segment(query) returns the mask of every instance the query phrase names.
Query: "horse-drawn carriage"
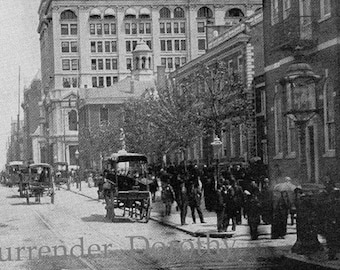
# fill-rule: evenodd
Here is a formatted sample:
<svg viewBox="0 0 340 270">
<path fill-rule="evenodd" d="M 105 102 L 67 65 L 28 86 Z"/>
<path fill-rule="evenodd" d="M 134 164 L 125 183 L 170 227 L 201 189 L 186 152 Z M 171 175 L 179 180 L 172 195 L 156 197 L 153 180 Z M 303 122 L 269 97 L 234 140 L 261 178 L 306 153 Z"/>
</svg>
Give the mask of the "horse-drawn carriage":
<svg viewBox="0 0 340 270">
<path fill-rule="evenodd" d="M 35 197 L 35 202 L 41 203 L 41 198 L 44 194 L 50 196 L 52 205 L 54 202 L 54 198 L 55 194 L 54 185 L 53 169 L 52 166 L 46 163 L 39 163 L 37 164 L 33 164 L 29 165 L 28 174 L 27 179 L 25 179 L 25 195 L 28 205 L 30 202 L 30 197 L 33 196 Z"/>
<path fill-rule="evenodd" d="M 147 174 L 147 158 L 144 154 L 130 153 L 123 150 L 113 154 L 104 160 L 103 165 L 103 174 L 104 182 L 103 186 L 104 198 L 106 203 L 107 217 L 112 220 L 118 215 L 118 208 L 122 212 L 122 216 L 126 216 L 148 222 L 150 217 L 152 197 L 148 185 L 152 183 Z"/>
<path fill-rule="evenodd" d="M 25 181 L 25 175 L 27 175 L 28 171 L 28 166 L 23 163 L 25 162 L 21 161 L 10 161 L 6 166 L 6 177 L 5 184 L 10 187 L 14 186 L 18 186 L 18 191 L 20 195 L 20 197 L 24 197 L 24 192 L 26 184 Z"/>
</svg>

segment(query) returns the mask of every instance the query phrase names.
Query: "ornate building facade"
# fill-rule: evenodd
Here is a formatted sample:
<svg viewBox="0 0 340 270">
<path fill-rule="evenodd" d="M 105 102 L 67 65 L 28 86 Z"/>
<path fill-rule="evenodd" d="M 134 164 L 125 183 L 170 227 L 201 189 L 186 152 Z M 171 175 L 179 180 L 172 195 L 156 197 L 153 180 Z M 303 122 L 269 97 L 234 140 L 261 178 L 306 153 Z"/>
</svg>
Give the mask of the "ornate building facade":
<svg viewBox="0 0 340 270">
<path fill-rule="evenodd" d="M 78 133 L 77 118 L 77 96 L 80 88 L 101 88 L 108 87 L 130 75 L 133 64 L 132 53 L 139 39 L 143 39 L 152 51 L 151 71 L 157 75 L 157 66 L 165 66 L 168 73 L 201 55 L 205 53 L 207 40 L 213 36 L 216 29 L 229 27 L 263 6 L 260 0 L 248 0 L 233 2 L 218 0 L 192 1 L 188 0 L 172 1 L 149 0 L 142 1 L 77 1 L 42 0 L 39 9 L 39 22 L 38 31 L 40 35 L 42 80 L 43 96 L 41 104 L 41 142 L 46 144 L 47 153 L 49 162 L 66 160 L 68 163 L 78 144 Z"/>
</svg>

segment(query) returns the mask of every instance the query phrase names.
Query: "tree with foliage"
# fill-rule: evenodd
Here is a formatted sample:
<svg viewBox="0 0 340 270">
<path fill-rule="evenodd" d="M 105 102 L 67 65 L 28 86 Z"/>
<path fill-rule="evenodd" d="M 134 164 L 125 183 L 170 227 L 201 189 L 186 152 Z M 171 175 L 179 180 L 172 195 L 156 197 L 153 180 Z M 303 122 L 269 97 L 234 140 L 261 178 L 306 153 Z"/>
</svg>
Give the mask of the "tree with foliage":
<svg viewBox="0 0 340 270">
<path fill-rule="evenodd" d="M 176 89 L 168 85 L 162 89 L 158 90 L 157 94 L 144 98 L 131 100 L 124 105 L 125 120 L 124 129 L 126 133 L 128 144 L 134 149 L 138 148 L 149 154 L 155 154 L 160 157 L 168 153 L 173 150 L 179 149 L 183 151 L 197 138 L 202 134 L 202 128 L 198 120 L 198 112 L 195 106 L 196 98 L 192 92 L 187 89 Z"/>
<path fill-rule="evenodd" d="M 94 161 L 98 162 L 101 157 L 107 156 L 114 152 L 116 152 L 120 149 L 119 134 L 119 128 L 115 125 L 109 122 L 102 122 L 99 126 L 91 127 L 84 127 L 79 134 L 80 148 L 80 153 L 83 158 L 88 160 L 87 161 L 86 167 L 92 164 L 93 160 Z"/>
<path fill-rule="evenodd" d="M 195 69 L 192 75 L 184 79 L 179 82 L 183 89 L 191 89 L 196 95 L 196 106 L 199 112 L 199 120 L 206 131 L 208 132 L 212 130 L 217 134 L 221 133 L 222 126 L 227 122 L 236 123 L 234 122 L 240 123 L 244 122 L 248 119 L 251 108 L 251 103 L 247 96 L 246 88 L 244 84 L 241 80 L 240 74 L 229 70 L 225 61 L 218 61 L 214 63 L 201 64 Z"/>
</svg>

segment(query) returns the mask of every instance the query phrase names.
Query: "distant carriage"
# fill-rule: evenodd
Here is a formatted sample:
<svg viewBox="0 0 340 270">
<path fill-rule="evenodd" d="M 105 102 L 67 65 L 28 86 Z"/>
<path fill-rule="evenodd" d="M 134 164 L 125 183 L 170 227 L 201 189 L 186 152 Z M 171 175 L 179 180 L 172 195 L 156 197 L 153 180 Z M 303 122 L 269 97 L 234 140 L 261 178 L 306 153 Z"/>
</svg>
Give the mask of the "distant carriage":
<svg viewBox="0 0 340 270">
<path fill-rule="evenodd" d="M 51 202 L 54 205 L 55 193 L 54 184 L 53 167 L 46 163 L 38 163 L 36 164 L 31 164 L 29 167 L 29 171 L 27 180 L 26 182 L 25 195 L 28 205 L 30 202 L 30 198 L 31 196 L 35 197 L 35 201 L 41 203 L 41 198 L 45 195 L 50 196 Z"/>
<path fill-rule="evenodd" d="M 24 163 L 23 161 L 10 161 L 6 166 L 6 173 L 7 177 L 5 181 L 5 184 L 10 187 L 14 186 L 18 186 L 18 190 L 21 198 L 22 197 L 24 196 L 25 183 L 24 182 L 25 174 L 27 174 L 28 168 Z"/>
<path fill-rule="evenodd" d="M 148 222 L 150 217 L 152 197 L 148 187 L 152 183 L 147 174 L 147 158 L 144 154 L 128 153 L 124 151 L 122 151 L 113 154 L 104 160 L 103 165 L 103 175 L 104 181 L 103 188 L 106 205 L 107 215 L 108 218 L 113 219 L 117 214 L 117 209 L 122 209 L 122 216 L 127 216 Z"/>
</svg>

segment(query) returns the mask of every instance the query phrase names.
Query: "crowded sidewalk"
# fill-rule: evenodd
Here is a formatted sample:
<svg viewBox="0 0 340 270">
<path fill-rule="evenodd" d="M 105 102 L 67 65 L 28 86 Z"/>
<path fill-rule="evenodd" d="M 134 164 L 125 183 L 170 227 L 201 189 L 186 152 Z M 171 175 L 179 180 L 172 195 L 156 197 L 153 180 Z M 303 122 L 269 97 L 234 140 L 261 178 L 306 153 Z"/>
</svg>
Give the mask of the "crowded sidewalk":
<svg viewBox="0 0 340 270">
<path fill-rule="evenodd" d="M 192 236 L 198 237 L 227 238 L 231 243 L 233 248 L 248 248 L 264 247 L 283 248 L 285 251 L 284 256 L 295 261 L 298 261 L 304 264 L 308 264 L 319 267 L 319 269 L 340 269 L 340 261 L 327 261 L 324 251 L 310 256 L 293 254 L 290 250 L 296 241 L 296 224 L 292 225 L 288 219 L 287 234 L 284 239 L 271 239 L 271 225 L 260 224 L 259 229 L 259 239 L 252 241 L 250 236 L 249 227 L 246 220 L 243 216 L 241 225 L 237 225 L 234 232 L 231 225 L 228 228 L 227 232 L 217 232 L 217 222 L 216 213 L 207 211 L 203 201 L 202 208 L 205 223 L 198 222 L 193 225 L 190 208 L 188 211 L 186 218 L 187 225 L 181 225 L 180 218 L 180 212 L 176 210 L 176 202 L 173 203 L 170 216 L 165 216 L 165 206 L 161 199 L 161 190 L 157 190 L 155 200 L 152 204 L 151 215 L 150 219 L 163 225 L 168 226 L 186 233 Z M 86 182 L 82 182 L 81 189 L 77 188 L 75 184 L 71 186 L 69 191 L 79 195 L 84 196 L 90 199 L 98 201 L 98 188 L 93 186 L 89 187 Z M 320 238 L 320 243 L 325 244 L 325 240 Z M 63 185 L 62 190 L 67 190 L 66 185 Z M 105 211 L 103 204 L 103 216 Z"/>
</svg>

